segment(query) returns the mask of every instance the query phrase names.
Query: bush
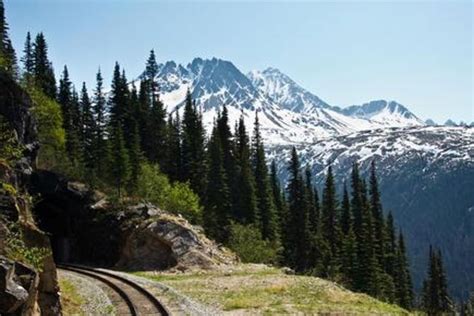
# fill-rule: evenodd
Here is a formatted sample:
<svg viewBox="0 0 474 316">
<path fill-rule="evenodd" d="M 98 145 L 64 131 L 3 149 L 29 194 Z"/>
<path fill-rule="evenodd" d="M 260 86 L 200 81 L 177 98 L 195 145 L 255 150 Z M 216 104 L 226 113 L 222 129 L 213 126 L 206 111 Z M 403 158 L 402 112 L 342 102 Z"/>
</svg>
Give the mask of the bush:
<svg viewBox="0 0 474 316">
<path fill-rule="evenodd" d="M 10 125 L 2 115 L 0 115 L 0 161 L 5 162 L 9 167 L 15 161 L 21 157 L 23 147 L 18 143 L 13 129 Z"/>
<path fill-rule="evenodd" d="M 64 163 L 68 161 L 65 152 L 65 131 L 63 127 L 63 121 L 61 109 L 58 103 L 48 97 L 42 91 L 29 86 L 28 91 L 33 103 L 33 112 L 38 123 L 38 136 L 41 146 L 38 155 L 38 165 L 42 168 L 50 170 L 61 170 L 65 168 Z"/>
<path fill-rule="evenodd" d="M 171 184 L 165 174 L 161 173 L 159 166 L 156 164 L 143 163 L 141 166 L 137 186 L 137 193 L 139 197 L 148 201 L 171 213 L 182 215 L 190 221 L 194 223 L 199 223 L 201 216 L 201 209 L 198 196 L 192 191 L 187 183 L 182 183 L 178 182 Z"/>
<path fill-rule="evenodd" d="M 34 267 L 37 271 L 42 272 L 43 264 L 45 258 L 51 255 L 51 253 L 48 248 L 29 247 L 25 245 L 22 231 L 18 223 L 10 225 L 9 229 L 10 231 L 7 237 L 5 250 L 7 257 L 13 260 L 28 264 Z"/>
<path fill-rule="evenodd" d="M 278 256 L 279 248 L 276 242 L 274 243 L 262 239 L 261 233 L 255 225 L 244 225 L 233 223 L 231 225 L 230 237 L 228 246 L 239 256 L 243 263 L 276 263 L 278 260 Z"/>
</svg>

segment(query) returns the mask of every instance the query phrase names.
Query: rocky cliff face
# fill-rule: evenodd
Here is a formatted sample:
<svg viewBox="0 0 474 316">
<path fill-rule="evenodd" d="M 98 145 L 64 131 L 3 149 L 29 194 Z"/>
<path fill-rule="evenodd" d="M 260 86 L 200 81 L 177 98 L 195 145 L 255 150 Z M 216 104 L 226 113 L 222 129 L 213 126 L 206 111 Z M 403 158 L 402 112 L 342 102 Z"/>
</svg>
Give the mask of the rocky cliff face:
<svg viewBox="0 0 474 316">
<path fill-rule="evenodd" d="M 41 249 L 45 254 L 52 253 L 48 238 L 45 233 L 38 229 L 31 214 L 32 205 L 30 196 L 26 193 L 35 164 L 36 154 L 38 147 L 36 125 L 31 112 L 32 104 L 28 94 L 4 73 L 0 73 L 0 115 L 4 123 L 9 127 L 16 142 L 23 152 L 11 162 L 0 157 L 0 314 L 28 314 L 61 315 L 58 286 L 55 265 L 51 255 L 42 256 L 35 268 L 19 259 L 29 257 L 23 252 L 29 249 Z M 18 234 L 12 242 L 12 224 L 16 227 Z M 9 246 L 13 242 L 17 243 L 15 247 Z"/>
<path fill-rule="evenodd" d="M 98 266 L 115 267 L 128 270 L 165 270 L 169 269 L 184 270 L 195 268 L 211 269 L 216 266 L 236 262 L 235 255 L 206 238 L 199 227 L 195 227 L 179 216 L 173 215 L 150 204 L 131 202 L 119 205 L 109 202 L 107 196 L 100 192 L 91 190 L 82 183 L 74 182 L 53 173 L 45 171 L 37 171 L 32 178 L 32 193 L 42 195 L 42 201 L 36 205 L 34 212 L 42 229 L 50 233 L 54 256 L 57 262 L 73 262 Z"/>
</svg>

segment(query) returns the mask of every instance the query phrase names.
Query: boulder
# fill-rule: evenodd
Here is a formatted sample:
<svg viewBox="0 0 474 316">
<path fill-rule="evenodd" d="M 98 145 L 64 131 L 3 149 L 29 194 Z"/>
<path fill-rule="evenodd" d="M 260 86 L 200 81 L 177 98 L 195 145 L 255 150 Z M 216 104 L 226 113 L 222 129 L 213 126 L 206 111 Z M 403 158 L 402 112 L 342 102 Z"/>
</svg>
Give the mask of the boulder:
<svg viewBox="0 0 474 316">
<path fill-rule="evenodd" d="M 163 270 L 172 268 L 179 270 L 185 270 L 195 268 L 210 269 L 219 265 L 235 263 L 237 261 L 237 257 L 229 251 L 221 247 L 204 236 L 198 227 L 194 227 L 181 217 L 170 214 L 160 210 L 159 215 L 150 217 L 149 219 L 130 230 L 129 234 L 127 234 L 117 266 L 123 268 L 131 270 Z M 156 210 L 151 212 L 146 210 L 147 205 L 141 205 L 142 210 L 141 214 L 156 214 Z M 136 210 L 136 207 L 131 207 L 132 210 Z"/>
<path fill-rule="evenodd" d="M 14 262 L 0 255 L 0 314 L 20 314 L 22 310 L 29 310 L 34 302 L 31 298 L 35 296 L 36 287 L 38 278 L 36 272 L 32 269 Z M 29 305 L 25 304 L 29 301 Z"/>
</svg>

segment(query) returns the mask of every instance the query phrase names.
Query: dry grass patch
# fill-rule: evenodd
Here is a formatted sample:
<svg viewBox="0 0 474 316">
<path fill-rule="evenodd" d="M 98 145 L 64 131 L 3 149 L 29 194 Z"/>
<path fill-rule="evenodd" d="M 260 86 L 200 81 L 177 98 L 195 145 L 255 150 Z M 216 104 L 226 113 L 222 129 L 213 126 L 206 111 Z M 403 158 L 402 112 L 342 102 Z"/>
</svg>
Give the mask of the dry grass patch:
<svg viewBox="0 0 474 316">
<path fill-rule="evenodd" d="M 262 265 L 239 265 L 210 271 L 197 271 L 177 274 L 146 272 L 139 272 L 138 275 L 159 281 L 200 302 L 217 308 L 227 314 L 311 314 L 320 313 L 343 314 L 370 314 L 399 315 L 408 314 L 406 311 L 394 305 L 383 303 L 366 295 L 353 293 L 331 282 L 319 278 L 304 276 L 287 275 L 278 269 Z"/>
</svg>

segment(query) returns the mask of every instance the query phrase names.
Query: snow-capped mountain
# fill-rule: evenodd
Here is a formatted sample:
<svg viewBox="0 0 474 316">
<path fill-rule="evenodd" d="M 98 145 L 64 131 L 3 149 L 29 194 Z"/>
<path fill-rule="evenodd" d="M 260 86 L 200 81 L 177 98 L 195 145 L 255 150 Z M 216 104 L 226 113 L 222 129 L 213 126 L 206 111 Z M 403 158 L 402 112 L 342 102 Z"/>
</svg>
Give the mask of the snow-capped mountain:
<svg viewBox="0 0 474 316">
<path fill-rule="evenodd" d="M 419 285 L 426 272 L 426 253 L 430 244 L 440 247 L 446 260 L 446 267 L 450 280 L 451 291 L 457 297 L 466 296 L 474 281 L 474 206 L 474 127 L 425 126 L 421 127 L 389 128 L 357 132 L 352 134 L 319 141 L 311 145 L 301 145 L 296 147 L 303 167 L 309 166 L 319 191 L 321 191 L 329 165 L 331 165 L 337 183 L 336 187 L 341 191 L 344 180 L 350 186 L 350 173 L 353 162 L 358 160 L 362 176 L 367 177 L 372 160 L 376 161 L 383 204 L 385 211 L 392 211 L 407 241 L 415 284 Z M 291 146 L 274 146 L 268 149 L 268 158 L 277 162 L 281 180 L 285 180 L 287 176 L 286 166 L 290 158 Z"/>
<path fill-rule="evenodd" d="M 304 89 L 286 75 L 275 68 L 267 68 L 266 70 L 260 71 L 255 70 L 248 73 L 247 76 L 258 90 L 264 95 L 270 98 L 282 107 L 289 110 L 300 113 L 311 114 L 316 113 L 318 109 L 325 108 L 331 108 L 330 106 L 315 95 Z"/>
<path fill-rule="evenodd" d="M 394 101 L 377 100 L 361 105 L 356 105 L 350 106 L 341 110 L 341 113 L 354 117 L 366 119 L 377 123 L 395 127 L 412 126 L 424 125 L 425 123 L 402 105 Z"/>
<path fill-rule="evenodd" d="M 285 167 L 292 146 L 296 146 L 303 166 L 308 165 L 311 169 L 317 185 L 321 185 L 328 165 L 332 164 L 339 189 L 341 183 L 346 180 L 353 162 L 359 161 L 362 174 L 366 175 L 370 162 L 375 159 L 377 163 L 384 206 L 393 211 L 405 233 L 411 255 L 415 280 L 419 281 L 424 276 L 426 251 L 430 243 L 436 244 L 447 254 L 446 258 L 459 258 L 457 261 L 446 259 L 448 274 L 457 275 L 454 271 L 461 271 L 464 276 L 474 276 L 474 270 L 470 264 L 474 259 L 474 193 L 474 128 L 465 127 L 428 126 L 402 105 L 394 101 L 373 101 L 362 105 L 345 108 L 333 107 L 303 88 L 278 70 L 271 68 L 261 71 L 253 71 L 245 75 L 229 61 L 197 58 L 187 65 L 179 65 L 172 61 L 160 65 L 158 78 L 161 98 L 169 112 L 181 110 L 188 89 L 202 110 L 204 123 L 209 130 L 223 105 L 227 106 L 231 127 L 242 114 L 249 131 L 258 111 L 262 134 L 266 144 L 269 161 L 275 159 L 279 167 L 281 179 L 286 180 Z M 462 277 L 451 280 L 453 290 L 457 295 L 474 281 L 473 277 Z"/>
<path fill-rule="evenodd" d="M 204 124 L 210 129 L 218 111 L 222 109 L 223 104 L 227 106 L 231 125 L 243 114 L 247 126 L 252 126 L 258 110 L 262 133 L 268 144 L 280 144 L 311 143 L 319 139 L 348 134 L 357 131 L 390 126 L 406 126 L 414 124 L 410 116 L 404 122 L 398 111 L 385 113 L 385 121 L 381 118 L 375 119 L 344 114 L 338 108 L 332 107 L 314 95 L 303 89 L 291 79 L 279 71 L 271 68 L 261 72 L 253 71 L 247 77 L 236 67 L 231 62 L 219 59 L 205 59 L 197 58 L 185 66 L 179 65 L 172 61 L 160 65 L 158 77 L 161 93 L 161 98 L 169 112 L 181 109 L 188 89 L 189 89 L 198 106 L 202 107 Z"/>
</svg>

